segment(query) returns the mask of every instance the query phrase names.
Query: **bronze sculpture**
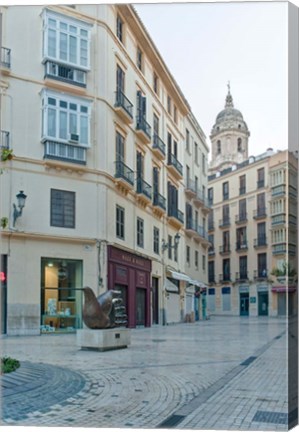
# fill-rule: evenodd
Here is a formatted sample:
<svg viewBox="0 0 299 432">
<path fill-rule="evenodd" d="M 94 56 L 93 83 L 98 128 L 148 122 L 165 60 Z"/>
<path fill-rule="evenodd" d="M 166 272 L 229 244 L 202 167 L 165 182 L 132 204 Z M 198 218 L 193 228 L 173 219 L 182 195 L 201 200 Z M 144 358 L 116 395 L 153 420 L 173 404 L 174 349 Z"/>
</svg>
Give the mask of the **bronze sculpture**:
<svg viewBox="0 0 299 432">
<path fill-rule="evenodd" d="M 119 326 L 125 326 L 127 323 L 127 317 L 124 305 L 122 300 L 120 291 L 113 290 L 109 290 L 97 297 L 95 295 L 93 291 L 90 287 L 83 288 L 85 300 L 83 310 L 83 320 L 87 327 L 91 329 L 100 329 L 111 328 Z"/>
</svg>

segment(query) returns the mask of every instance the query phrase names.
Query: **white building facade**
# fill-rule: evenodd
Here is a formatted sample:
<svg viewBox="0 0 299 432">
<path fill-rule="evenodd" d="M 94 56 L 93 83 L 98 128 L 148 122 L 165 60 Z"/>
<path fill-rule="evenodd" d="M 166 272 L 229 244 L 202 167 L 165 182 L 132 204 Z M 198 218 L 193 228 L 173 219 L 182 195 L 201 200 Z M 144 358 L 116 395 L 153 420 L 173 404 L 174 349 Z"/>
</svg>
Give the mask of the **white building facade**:
<svg viewBox="0 0 299 432">
<path fill-rule="evenodd" d="M 54 6 L 1 7 L 2 27 L 1 70 L 1 149 L 2 153 L 1 198 L 1 275 L 2 334 L 38 334 L 42 331 L 66 332 L 82 327 L 82 287 L 91 286 L 97 295 L 108 289 L 120 289 L 126 304 L 130 327 L 180 322 L 200 308 L 196 299 L 207 283 L 207 236 L 205 227 L 208 210 L 206 199 L 208 150 L 203 133 L 193 116 L 188 104 L 131 5 L 96 5 Z M 27 196 L 25 206 L 20 216 L 13 210 L 19 190 Z M 191 180 L 197 179 L 196 194 L 187 195 Z M 5 160 L 3 150 L 13 149 L 13 160 Z M 186 219 L 186 203 L 192 205 L 194 213 Z M 194 233 L 190 233 L 190 220 L 195 221 Z M 185 251 L 190 248 L 190 260 L 186 262 Z M 14 32 L 17 27 L 22 38 Z M 192 148 L 186 144 L 192 140 Z"/>
</svg>

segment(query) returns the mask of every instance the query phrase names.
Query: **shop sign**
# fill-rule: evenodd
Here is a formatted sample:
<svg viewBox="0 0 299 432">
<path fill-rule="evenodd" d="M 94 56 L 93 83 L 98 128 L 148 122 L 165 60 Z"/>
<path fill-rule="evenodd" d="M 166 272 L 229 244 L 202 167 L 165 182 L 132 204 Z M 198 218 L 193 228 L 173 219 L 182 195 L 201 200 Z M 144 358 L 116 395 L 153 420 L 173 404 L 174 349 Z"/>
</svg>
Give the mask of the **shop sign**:
<svg viewBox="0 0 299 432">
<path fill-rule="evenodd" d="M 268 285 L 262 284 L 261 285 L 257 285 L 257 291 L 260 292 L 264 292 L 266 291 L 267 293 L 268 289 Z"/>
<path fill-rule="evenodd" d="M 240 285 L 239 288 L 239 293 L 248 293 L 249 291 L 249 285 Z"/>
<path fill-rule="evenodd" d="M 250 297 L 250 303 L 256 303 L 256 297 Z"/>
</svg>

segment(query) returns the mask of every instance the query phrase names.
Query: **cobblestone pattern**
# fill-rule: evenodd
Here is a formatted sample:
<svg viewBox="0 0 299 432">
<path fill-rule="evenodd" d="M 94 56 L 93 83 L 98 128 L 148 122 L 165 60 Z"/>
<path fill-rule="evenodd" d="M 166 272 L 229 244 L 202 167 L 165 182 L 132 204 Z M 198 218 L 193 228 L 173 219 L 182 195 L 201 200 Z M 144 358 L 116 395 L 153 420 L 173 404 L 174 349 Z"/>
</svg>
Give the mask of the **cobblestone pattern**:
<svg viewBox="0 0 299 432">
<path fill-rule="evenodd" d="M 26 419 L 17 419 L 11 414 L 5 416 L 4 422 L 8 425 L 39 426 L 54 426 L 146 428 L 156 428 L 164 421 L 184 409 L 184 418 L 172 428 L 183 429 L 222 429 L 285 430 L 285 425 L 254 422 L 254 417 L 258 411 L 287 413 L 286 338 L 282 334 L 285 329 L 285 321 L 270 319 L 241 319 L 225 317 L 199 323 L 132 330 L 132 344 L 128 349 L 101 353 L 77 350 L 74 335 L 15 338 L 6 338 L 1 341 L 3 352 L 22 360 L 37 361 L 62 366 L 84 377 L 86 385 L 76 394 L 68 394 L 64 401 L 59 400 L 42 411 L 35 404 Z M 250 357 L 257 357 L 245 367 L 240 364 Z M 47 399 L 43 391 L 36 399 Z"/>
</svg>

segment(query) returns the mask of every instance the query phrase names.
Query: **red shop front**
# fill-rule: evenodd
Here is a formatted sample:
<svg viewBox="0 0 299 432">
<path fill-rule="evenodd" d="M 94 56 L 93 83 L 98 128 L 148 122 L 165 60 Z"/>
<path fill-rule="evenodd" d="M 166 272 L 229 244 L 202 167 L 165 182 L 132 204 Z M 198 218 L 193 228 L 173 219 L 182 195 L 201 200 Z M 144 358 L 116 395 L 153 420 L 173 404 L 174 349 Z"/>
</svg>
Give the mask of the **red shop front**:
<svg viewBox="0 0 299 432">
<path fill-rule="evenodd" d="M 113 289 L 121 291 L 123 300 L 126 307 L 128 318 L 128 327 L 133 328 L 139 325 L 148 327 L 151 325 L 150 306 L 151 261 L 142 257 L 136 255 L 108 245 L 108 285 L 109 289 Z"/>
</svg>

